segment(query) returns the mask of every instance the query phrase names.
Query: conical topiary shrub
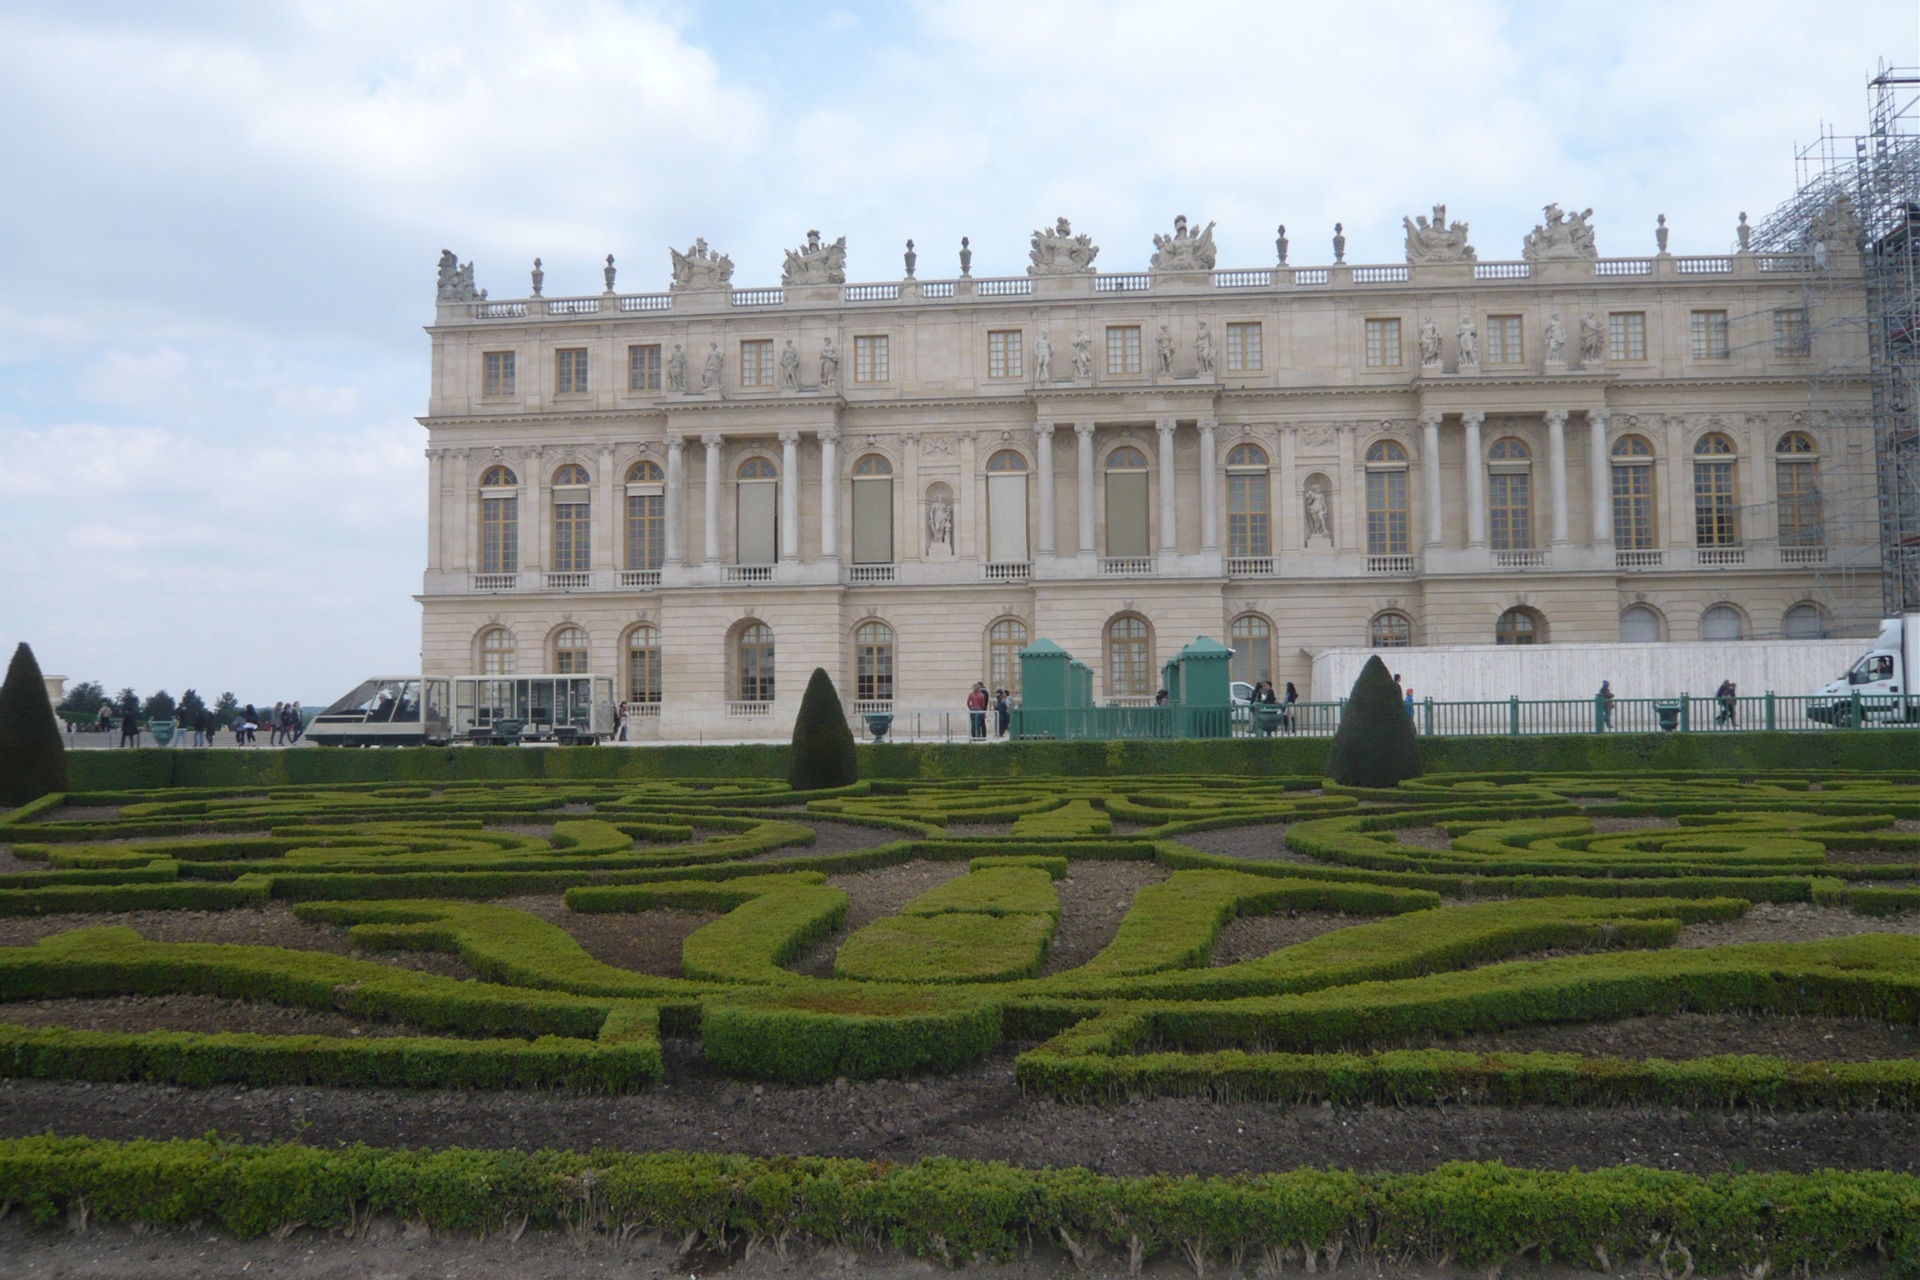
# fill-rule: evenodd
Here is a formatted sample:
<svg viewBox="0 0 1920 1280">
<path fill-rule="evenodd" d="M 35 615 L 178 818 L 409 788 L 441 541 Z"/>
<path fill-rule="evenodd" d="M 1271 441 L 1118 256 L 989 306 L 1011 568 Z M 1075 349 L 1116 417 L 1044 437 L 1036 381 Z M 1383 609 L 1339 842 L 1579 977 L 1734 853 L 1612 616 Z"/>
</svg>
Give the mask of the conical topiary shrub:
<svg viewBox="0 0 1920 1280">
<path fill-rule="evenodd" d="M 0 689 L 0 804 L 17 806 L 50 793 L 64 791 L 68 785 L 64 742 L 47 695 L 42 674 L 29 646 L 23 642 L 19 644 Z"/>
<path fill-rule="evenodd" d="M 1370 657 L 1355 682 L 1329 753 L 1327 775 L 1334 781 L 1346 786 L 1391 787 L 1421 774 L 1418 741 L 1401 693 L 1378 655 Z"/>
<path fill-rule="evenodd" d="M 797 715 L 789 756 L 788 781 L 794 790 L 813 790 L 850 785 L 858 780 L 858 763 L 853 736 L 833 682 L 824 668 L 815 668 L 808 684 Z"/>
</svg>

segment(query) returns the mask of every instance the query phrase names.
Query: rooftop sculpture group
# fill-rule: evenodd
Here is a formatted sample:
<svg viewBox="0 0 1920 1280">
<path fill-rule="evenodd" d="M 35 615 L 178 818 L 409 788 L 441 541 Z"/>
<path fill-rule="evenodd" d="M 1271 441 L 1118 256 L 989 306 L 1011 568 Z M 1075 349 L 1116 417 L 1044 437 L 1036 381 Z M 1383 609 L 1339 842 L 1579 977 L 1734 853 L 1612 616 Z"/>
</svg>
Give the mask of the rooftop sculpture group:
<svg viewBox="0 0 1920 1280">
<path fill-rule="evenodd" d="M 1154 234 L 1155 251 L 1150 262 L 1151 269 L 1158 271 L 1210 271 L 1214 269 L 1217 255 L 1212 233 L 1215 224 L 1211 222 L 1197 234 L 1190 232 L 1186 215 L 1176 216 L 1173 235 Z"/>
<path fill-rule="evenodd" d="M 823 243 L 820 231 L 808 230 L 806 243 L 796 250 L 786 250 L 781 284 L 788 286 L 823 284 L 840 284 L 845 282 L 846 239 L 843 235 L 831 244 Z"/>
<path fill-rule="evenodd" d="M 1593 214 L 1591 207 L 1567 217 L 1557 203 L 1549 203 L 1543 210 L 1545 221 L 1528 234 L 1523 245 L 1522 257 L 1529 262 L 1574 259 L 1594 260 L 1598 257 L 1593 228 L 1589 221 Z"/>
<path fill-rule="evenodd" d="M 698 289 L 721 289 L 730 287 L 734 263 L 727 255 L 711 251 L 703 238 L 698 238 L 685 254 L 670 248 L 672 260 L 673 278 L 671 288 L 676 291 Z"/>
<path fill-rule="evenodd" d="M 1031 263 L 1026 272 L 1031 276 L 1090 274 L 1094 269 L 1092 264 L 1099 251 L 1086 233 L 1074 234 L 1067 217 L 1059 217 L 1053 230 L 1039 229 L 1033 232 L 1030 253 Z"/>
<path fill-rule="evenodd" d="M 443 250 L 438 263 L 437 302 L 462 302 L 485 300 L 486 291 L 475 289 L 473 263 L 460 264 L 456 255 L 450 250 Z"/>
<path fill-rule="evenodd" d="M 1476 261 L 1476 252 L 1468 242 L 1469 226 L 1464 222 L 1446 223 L 1446 204 L 1434 204 L 1431 222 L 1426 216 L 1418 216 L 1417 221 L 1403 217 L 1406 233 L 1405 249 L 1407 262 L 1411 264 L 1432 264 Z"/>
</svg>

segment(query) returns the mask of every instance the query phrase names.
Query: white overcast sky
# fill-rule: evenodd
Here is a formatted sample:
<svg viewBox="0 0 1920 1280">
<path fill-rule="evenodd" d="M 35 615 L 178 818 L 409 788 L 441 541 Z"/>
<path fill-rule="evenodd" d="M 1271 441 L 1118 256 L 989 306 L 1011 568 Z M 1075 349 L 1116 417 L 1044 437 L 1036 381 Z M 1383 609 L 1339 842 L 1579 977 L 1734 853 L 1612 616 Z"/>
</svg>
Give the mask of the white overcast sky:
<svg viewBox="0 0 1920 1280">
<path fill-rule="evenodd" d="M 850 280 L 899 278 L 903 240 L 917 240 L 922 278 L 952 275 L 959 237 L 972 237 L 977 275 L 1021 272 L 1029 230 L 1064 214 L 1102 246 L 1102 269 L 1140 269 L 1176 212 L 1217 223 L 1222 267 L 1266 265 L 1281 221 L 1298 264 L 1327 262 L 1334 222 L 1345 222 L 1350 262 L 1400 261 L 1402 217 L 1444 200 L 1486 259 L 1514 257 L 1545 201 L 1594 210 L 1603 255 L 1651 252 L 1655 214 L 1668 214 L 1674 252 L 1724 252 L 1742 209 L 1756 221 L 1793 190 L 1793 150 L 1825 124 L 1860 132 L 1876 60 L 1920 62 L 1916 0 L 1643 2 L 1204 3 L 1198 0 L 825 4 L 448 0 L 0 1 L 0 645 L 30 640 L 45 671 L 118 685 L 324 702 L 368 673 L 417 668 L 425 517 L 424 410 L 436 255 L 452 247 L 496 297 L 523 296 L 531 258 L 544 257 L 549 295 L 598 292 L 604 255 L 617 255 L 622 290 L 664 288 L 668 248 L 702 236 L 734 257 L 738 284 L 777 284 L 781 251 L 813 228 L 848 238 Z"/>
</svg>

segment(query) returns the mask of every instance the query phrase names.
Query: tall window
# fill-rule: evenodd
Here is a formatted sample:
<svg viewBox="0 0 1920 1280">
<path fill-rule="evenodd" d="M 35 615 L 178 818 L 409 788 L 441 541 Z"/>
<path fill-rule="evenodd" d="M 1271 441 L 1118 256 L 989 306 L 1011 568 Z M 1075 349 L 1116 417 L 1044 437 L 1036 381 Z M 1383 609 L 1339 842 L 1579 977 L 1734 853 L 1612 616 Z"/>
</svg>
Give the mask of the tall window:
<svg viewBox="0 0 1920 1280">
<path fill-rule="evenodd" d="M 1643 361 L 1647 358 L 1646 337 L 1646 317 L 1644 312 L 1617 312 L 1609 314 L 1609 331 L 1608 360 L 1613 361 Z"/>
<path fill-rule="evenodd" d="M 1243 614 L 1232 621 L 1229 632 L 1233 654 L 1230 665 L 1231 680 L 1252 684 L 1272 678 L 1271 658 L 1272 648 L 1271 625 L 1266 618 L 1257 614 Z"/>
<path fill-rule="evenodd" d="M 893 473 L 889 460 L 881 454 L 867 454 L 857 460 L 852 473 L 853 501 L 853 562 L 857 564 L 891 564 L 894 558 L 893 521 Z"/>
<path fill-rule="evenodd" d="M 1242 323 L 1229 323 L 1226 327 L 1226 367 L 1229 372 L 1245 372 L 1258 371 L 1263 368 L 1263 337 L 1261 324 L 1254 322 Z"/>
<path fill-rule="evenodd" d="M 1268 457 L 1260 447 L 1250 444 L 1240 444 L 1231 449 L 1227 456 L 1229 557 L 1265 557 L 1271 555 L 1270 495 Z"/>
<path fill-rule="evenodd" d="M 1738 610 L 1727 604 L 1718 604 L 1707 609 L 1702 616 L 1702 639 L 1710 641 L 1736 641 L 1744 638 L 1744 621 Z"/>
<path fill-rule="evenodd" d="M 736 473 L 736 563 L 742 565 L 774 566 L 778 558 L 777 523 L 778 480 L 776 467 L 770 459 L 763 457 L 749 457 L 740 464 Z"/>
<path fill-rule="evenodd" d="M 554 640 L 554 672 L 561 674 L 585 674 L 589 672 L 589 648 L 587 634 L 578 626 L 565 626 L 556 634 Z"/>
<path fill-rule="evenodd" d="M 1366 456 L 1367 532 L 1368 554 L 1376 556 L 1409 554 L 1409 519 L 1407 473 L 1407 454 L 1403 446 L 1393 440 L 1382 440 L 1370 447 Z"/>
<path fill-rule="evenodd" d="M 1541 639 L 1541 628 L 1537 615 L 1529 609 L 1517 607 L 1503 612 L 1496 621 L 1495 642 L 1499 645 L 1533 645 Z"/>
<path fill-rule="evenodd" d="M 880 383 L 890 380 L 889 338 L 886 334 L 855 337 L 855 381 L 859 383 Z"/>
<path fill-rule="evenodd" d="M 742 341 L 740 345 L 741 360 L 740 383 L 741 387 L 771 387 L 775 385 L 775 369 L 772 339 Z"/>
<path fill-rule="evenodd" d="M 740 630 L 736 639 L 737 699 L 744 702 L 769 702 L 775 699 L 775 653 L 774 634 L 765 624 L 751 623 Z"/>
<path fill-rule="evenodd" d="M 654 626 L 643 624 L 629 632 L 627 652 L 628 699 L 631 703 L 657 705 L 662 702 L 662 668 L 659 632 Z"/>
<path fill-rule="evenodd" d="M 629 570 L 658 570 L 664 559 L 665 507 L 664 476 L 660 465 L 644 458 L 629 469 L 626 479 L 626 543 L 625 568 Z"/>
<path fill-rule="evenodd" d="M 1401 321 L 1397 318 L 1369 319 L 1365 321 L 1365 351 L 1366 365 L 1373 368 L 1398 367 L 1401 363 Z"/>
<path fill-rule="evenodd" d="M 891 702 L 894 697 L 894 632 L 887 624 L 876 621 L 869 621 L 859 625 L 855 632 L 856 670 L 856 700 L 863 702 Z"/>
<path fill-rule="evenodd" d="M 1018 697 L 1021 687 L 1021 670 L 1018 654 L 1028 643 L 1028 629 L 1023 621 L 1013 618 L 1003 618 L 992 623 L 988 630 L 989 676 L 992 688 L 998 689 L 1005 688 Z"/>
<path fill-rule="evenodd" d="M 1776 478 L 1779 544 L 1784 547 L 1821 546 L 1824 541 L 1823 518 L 1816 447 L 1812 439 L 1803 432 L 1790 432 L 1780 438 L 1776 450 Z"/>
<path fill-rule="evenodd" d="M 556 572 L 586 572 L 591 568 L 589 474 L 579 464 L 566 464 L 553 475 L 553 556 L 550 568 Z"/>
<path fill-rule="evenodd" d="M 1653 450 L 1648 440 L 1636 435 L 1624 436 L 1612 446 L 1611 484 L 1614 541 L 1617 549 L 1644 550 L 1655 547 L 1655 522 Z"/>
<path fill-rule="evenodd" d="M 1106 550 L 1109 557 L 1143 557 L 1149 555 L 1148 505 L 1148 461 L 1143 451 L 1125 444 L 1109 453 L 1106 464 Z"/>
<path fill-rule="evenodd" d="M 1023 334 L 1018 330 L 990 331 L 988 335 L 988 367 L 989 377 L 995 379 L 1018 379 L 1023 377 Z"/>
<path fill-rule="evenodd" d="M 1396 610 L 1387 610 L 1376 614 L 1371 620 L 1369 626 L 1369 645 L 1374 648 L 1410 647 L 1412 642 L 1412 620 L 1405 614 Z"/>
<path fill-rule="evenodd" d="M 1690 317 L 1690 352 L 1693 359 L 1727 359 L 1729 354 L 1728 329 L 1728 314 L 1725 310 L 1693 311 Z"/>
<path fill-rule="evenodd" d="M 493 466 L 484 473 L 481 480 L 481 573 L 492 575 L 517 573 L 517 476 L 505 466 Z"/>
<path fill-rule="evenodd" d="M 1106 331 L 1107 373 L 1112 374 L 1139 374 L 1142 370 L 1141 330 L 1139 326 L 1109 326 Z"/>
<path fill-rule="evenodd" d="M 993 454 L 987 462 L 989 561 L 999 563 L 1024 563 L 1028 561 L 1027 481 L 1027 461 L 1018 451 L 1003 449 Z"/>
<path fill-rule="evenodd" d="M 1122 615 L 1109 622 L 1107 639 L 1108 675 L 1108 692 L 1112 698 L 1144 698 L 1153 694 L 1149 629 L 1145 620 L 1135 615 Z"/>
<path fill-rule="evenodd" d="M 1530 454 L 1525 443 L 1511 436 L 1494 441 L 1488 453 L 1489 479 L 1488 498 L 1489 536 L 1492 549 L 1499 551 L 1525 550 L 1531 548 Z"/>
<path fill-rule="evenodd" d="M 480 642 L 481 675 L 509 675 L 514 673 L 516 668 L 515 643 L 512 634 L 504 628 L 494 626 L 483 633 Z"/>
<path fill-rule="evenodd" d="M 588 353 L 586 348 L 562 348 L 555 351 L 556 371 L 555 390 L 557 394 L 584 393 L 588 391 Z"/>
<path fill-rule="evenodd" d="M 634 391 L 657 391 L 661 389 L 662 361 L 660 344 L 646 344 L 629 346 L 629 390 Z"/>
<path fill-rule="evenodd" d="M 1784 308 L 1773 311 L 1774 355 L 1785 357 L 1803 357 L 1811 354 L 1811 343 L 1807 312 L 1805 308 Z"/>
<path fill-rule="evenodd" d="M 1661 638 L 1661 622 L 1659 614 L 1649 606 L 1636 604 L 1623 611 L 1620 618 L 1620 640 L 1624 643 L 1658 643 Z"/>
<path fill-rule="evenodd" d="M 488 397 L 512 396 L 516 394 L 516 353 L 511 351 L 483 353 L 484 380 L 482 393 Z"/>
<path fill-rule="evenodd" d="M 1517 315 L 1488 316 L 1486 340 L 1486 361 L 1490 364 L 1518 364 L 1524 362 L 1524 347 L 1522 317 Z"/>
<path fill-rule="evenodd" d="M 1737 496 L 1733 444 L 1726 436 L 1714 433 L 1703 437 L 1694 447 L 1694 476 L 1695 540 L 1698 547 L 1723 547 L 1739 545 Z"/>
</svg>

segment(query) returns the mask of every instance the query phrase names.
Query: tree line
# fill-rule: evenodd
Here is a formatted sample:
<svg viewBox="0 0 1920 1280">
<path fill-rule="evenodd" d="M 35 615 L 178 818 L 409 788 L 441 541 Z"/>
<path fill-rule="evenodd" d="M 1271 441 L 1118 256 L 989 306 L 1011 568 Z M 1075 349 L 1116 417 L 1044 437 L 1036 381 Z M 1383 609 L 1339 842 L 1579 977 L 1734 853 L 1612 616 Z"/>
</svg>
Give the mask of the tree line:
<svg viewBox="0 0 1920 1280">
<path fill-rule="evenodd" d="M 231 691 L 223 692 L 210 704 L 193 688 L 189 688 L 177 699 L 164 689 L 142 698 L 129 686 L 110 696 L 99 681 L 81 681 L 69 688 L 55 709 L 60 718 L 77 725 L 98 723 L 102 705 L 111 705 L 116 722 L 129 714 L 143 722 L 172 719 L 190 728 L 198 715 L 206 714 L 210 728 L 225 728 L 241 717 L 243 706 Z"/>
</svg>

